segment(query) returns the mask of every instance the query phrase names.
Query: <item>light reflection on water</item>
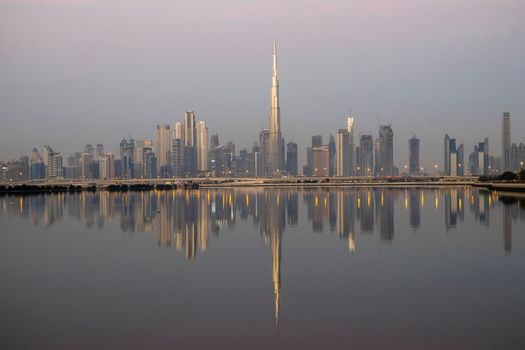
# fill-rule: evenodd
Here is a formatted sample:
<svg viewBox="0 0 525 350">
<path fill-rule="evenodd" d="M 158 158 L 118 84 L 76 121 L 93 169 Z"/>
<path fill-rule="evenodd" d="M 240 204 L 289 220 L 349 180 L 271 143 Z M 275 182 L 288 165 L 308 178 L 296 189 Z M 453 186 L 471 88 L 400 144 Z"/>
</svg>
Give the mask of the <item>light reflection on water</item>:
<svg viewBox="0 0 525 350">
<path fill-rule="evenodd" d="M 199 257 L 213 250 L 223 232 L 234 232 L 238 229 L 258 233 L 270 250 L 271 280 L 273 284 L 273 327 L 279 330 L 282 309 L 282 264 L 289 262 L 283 255 L 283 234 L 288 227 L 296 229 L 302 236 L 311 234 L 312 239 L 323 233 L 331 233 L 323 239 L 333 240 L 332 236 L 338 237 L 347 254 L 354 256 L 360 252 L 362 241 L 369 245 L 371 236 L 379 246 L 393 246 L 400 234 L 402 246 L 410 245 L 410 237 L 429 234 L 448 237 L 452 234 L 472 233 L 484 227 L 499 236 L 500 251 L 510 258 L 513 253 L 513 227 L 523 236 L 525 213 L 525 198 L 504 196 L 463 187 L 435 189 L 397 189 L 375 188 L 345 189 L 214 189 L 112 193 L 103 191 L 93 193 L 59 194 L 0 197 L 0 223 L 20 219 L 24 222 L 52 231 L 64 221 L 71 220 L 82 223 L 88 229 L 113 232 L 116 226 L 127 235 L 143 233 L 156 238 L 149 240 L 161 249 L 175 249 L 186 259 L 198 263 Z M 293 235 L 286 243 L 291 247 L 301 239 Z M 484 237 L 478 238 L 484 247 L 495 242 Z M 334 342 L 345 333 L 334 330 Z M 420 347 L 422 342 L 405 344 L 404 347 Z M 4 267 L 4 272 L 16 273 L 16 268 Z M 516 319 L 523 320 L 525 310 L 520 310 Z M 525 246 L 521 243 L 517 254 L 523 255 Z M 339 315 L 334 315 L 334 321 L 339 327 Z M 10 236 L 3 246 L 10 244 L 14 238 Z M 286 338 L 285 331 L 280 329 L 280 338 Z M 286 347 L 280 342 L 265 344 Z M 521 281 L 514 288 L 524 289 Z M 187 294 L 193 293 L 192 287 L 188 286 Z M 370 251 L 364 250 L 364 256 L 370 256 Z M 330 260 L 332 256 L 324 256 L 323 259 Z M 444 343 L 453 347 L 458 344 Z M 8 322 L 3 317 L 1 324 Z M 304 347 L 314 344 L 306 342 Z M 446 239 L 433 237 L 438 241 Z M 14 341 L 7 335 L 6 340 Z M 333 276 L 336 281 L 341 276 Z M 341 254 L 339 250 L 332 254 Z"/>
<path fill-rule="evenodd" d="M 421 229 L 421 213 L 426 206 L 431 207 L 434 215 L 443 215 L 445 232 L 459 228 L 465 217 L 465 210 L 469 210 L 480 225 L 490 225 L 490 212 L 496 207 L 503 212 L 503 238 L 505 251 L 512 252 L 512 220 L 522 222 L 525 217 L 525 197 L 503 194 L 501 199 L 496 193 L 461 188 L 391 190 L 378 188 L 329 190 L 321 189 L 312 190 L 252 189 L 219 189 L 131 192 L 118 193 L 105 191 L 68 194 L 58 194 L 0 197 L 0 216 L 21 217 L 31 221 L 33 225 L 51 227 L 66 215 L 83 223 L 88 228 L 102 229 L 106 222 L 120 221 L 120 229 L 126 233 L 156 233 L 158 245 L 164 247 L 174 246 L 185 253 L 186 258 L 195 259 L 199 252 L 206 251 L 211 235 L 218 235 L 222 227 L 233 227 L 238 220 L 248 220 L 260 228 L 261 234 L 266 235 L 274 230 L 281 234 L 287 225 L 294 226 L 299 223 L 299 202 L 305 203 L 307 220 L 311 222 L 313 232 L 320 233 L 328 230 L 347 240 L 351 251 L 355 250 L 356 225 L 362 234 L 378 231 L 382 242 L 393 242 L 395 234 L 395 203 L 401 200 L 408 217 L 410 226 L 415 232 Z"/>
</svg>

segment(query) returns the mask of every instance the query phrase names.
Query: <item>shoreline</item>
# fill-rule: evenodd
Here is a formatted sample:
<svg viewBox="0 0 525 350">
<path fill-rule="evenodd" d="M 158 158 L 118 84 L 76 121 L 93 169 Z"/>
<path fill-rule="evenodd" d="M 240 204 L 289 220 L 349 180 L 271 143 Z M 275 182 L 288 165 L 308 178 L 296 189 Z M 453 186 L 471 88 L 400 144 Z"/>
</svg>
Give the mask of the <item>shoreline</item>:
<svg viewBox="0 0 525 350">
<path fill-rule="evenodd" d="M 103 191 L 118 192 L 137 191 L 190 189 L 237 188 L 331 188 L 433 188 L 456 187 L 471 187 L 493 191 L 510 192 L 525 192 L 525 183 L 506 183 L 480 182 L 473 178 L 418 178 L 402 179 L 380 178 L 373 179 L 367 178 L 346 178 L 328 177 L 326 178 L 289 178 L 281 179 L 259 178 L 212 178 L 133 180 L 95 181 L 75 180 L 71 181 L 62 180 L 5 184 L 0 185 L 0 195 L 10 194 L 55 193 L 90 191 L 88 192 Z"/>
<path fill-rule="evenodd" d="M 62 181 L 34 183 L 23 183 L 0 185 L 0 195 L 19 194 L 64 193 L 107 191 L 114 192 L 140 191 L 189 189 L 263 188 L 383 188 L 432 188 L 462 186 L 471 186 L 474 181 L 401 181 L 359 180 L 347 181 L 340 179 L 322 178 L 324 179 L 296 179 L 292 180 L 274 179 L 223 179 L 211 180 L 207 179 L 147 180 L 101 181 Z"/>
</svg>

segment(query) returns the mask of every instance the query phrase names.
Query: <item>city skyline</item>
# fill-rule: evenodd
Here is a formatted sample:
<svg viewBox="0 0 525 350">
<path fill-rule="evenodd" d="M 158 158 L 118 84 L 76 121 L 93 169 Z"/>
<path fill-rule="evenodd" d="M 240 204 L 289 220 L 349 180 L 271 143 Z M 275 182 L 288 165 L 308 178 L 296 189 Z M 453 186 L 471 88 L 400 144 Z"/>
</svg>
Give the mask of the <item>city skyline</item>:
<svg viewBox="0 0 525 350">
<path fill-rule="evenodd" d="M 525 119 L 524 84 L 525 30 L 525 0 L 147 0 L 0 0 L 0 217 L 1 275 L 6 277 L 1 296 L 2 349 L 150 348 L 236 349 L 447 348 L 525 349 L 520 327 L 525 315 L 525 300 L 518 291 L 525 290 L 525 239 Z"/>
<path fill-rule="evenodd" d="M 152 130 L 157 124 L 174 123 L 185 110 L 193 109 L 206 121 L 209 131 L 248 149 L 267 122 L 267 73 L 270 69 L 266 53 L 272 39 L 278 39 L 280 48 L 281 108 L 285 118 L 282 123 L 283 138 L 298 143 L 300 164 L 305 162 L 304 150 L 313 134 L 334 135 L 350 113 L 356 117 L 356 144 L 359 134 L 374 133 L 381 124 L 392 124 L 395 133 L 394 160 L 408 159 L 408 147 L 398 147 L 414 133 L 421 139 L 421 159 L 441 160 L 441 135 L 453 132 L 464 145 L 471 145 L 488 136 L 493 154 L 500 154 L 499 128 L 501 112 L 509 111 L 513 117 L 514 135 L 525 134 L 525 111 L 519 93 L 524 74 L 519 62 L 524 50 L 520 39 L 523 27 L 518 15 L 523 6 L 519 1 L 502 1 L 497 6 L 486 3 L 473 8 L 465 2 L 444 2 L 430 6 L 434 16 L 415 1 L 380 2 L 380 7 L 332 2 L 318 19 L 308 15 L 317 5 L 312 1 L 300 1 L 304 14 L 283 4 L 267 18 L 264 11 L 276 6 L 271 2 L 239 6 L 231 2 L 220 8 L 212 7 L 201 12 L 193 5 L 168 5 L 164 13 L 152 7 L 148 10 L 159 22 L 146 30 L 147 36 L 125 41 L 126 47 L 117 45 L 134 23 L 122 22 L 122 31 L 106 37 L 97 28 L 89 32 L 86 20 L 104 10 L 110 12 L 101 21 L 106 26 L 121 7 L 114 2 L 82 1 L 75 2 L 43 1 L 36 4 L 28 0 L 19 2 L 2 1 L 4 34 L 0 43 L 2 81 L 0 85 L 1 159 L 17 158 L 20 154 L 30 154 L 33 147 L 48 144 L 61 151 L 81 147 L 88 143 L 102 143 L 115 152 L 120 138 L 153 139 Z M 218 45 L 203 36 L 212 32 L 204 29 L 181 36 L 163 25 L 170 23 L 174 29 L 185 22 L 167 22 L 176 7 L 198 23 L 205 18 L 214 18 Z M 67 33 L 34 15 L 45 10 L 58 24 L 70 17 L 77 23 Z M 124 18 L 142 20 L 143 3 L 135 2 Z M 430 25 L 445 20 L 449 25 L 445 44 L 443 34 Z M 267 19 L 277 26 L 271 32 L 245 30 L 268 25 Z M 422 25 L 430 21 L 423 32 L 429 37 L 413 34 L 408 30 Z M 167 53 L 157 63 L 147 55 L 147 51 Z M 240 13 L 229 27 L 223 13 Z M 299 33 L 280 23 L 285 17 L 297 26 Z M 79 58 L 80 52 L 90 52 L 94 60 Z M 190 55 L 180 55 L 181 44 L 185 44 Z M 125 47 L 137 54 L 136 58 L 125 55 Z M 255 19 L 249 24 L 239 20 L 244 16 Z M 157 34 L 165 41 L 147 40 Z M 353 30 L 364 23 L 370 23 L 361 31 Z M 31 19 L 31 28 L 20 26 Z M 88 40 L 75 42 L 77 35 Z M 402 18 L 406 26 L 396 26 Z M 99 50 L 98 42 L 108 50 Z M 244 30 L 253 36 L 240 34 Z M 416 46 L 419 54 L 412 55 Z"/>
</svg>

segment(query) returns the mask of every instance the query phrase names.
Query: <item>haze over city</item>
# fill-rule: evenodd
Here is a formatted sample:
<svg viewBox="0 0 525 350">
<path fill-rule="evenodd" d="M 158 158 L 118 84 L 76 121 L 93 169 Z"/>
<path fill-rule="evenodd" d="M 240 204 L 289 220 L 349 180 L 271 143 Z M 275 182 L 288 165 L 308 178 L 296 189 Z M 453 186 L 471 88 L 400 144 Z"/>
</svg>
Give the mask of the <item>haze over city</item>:
<svg viewBox="0 0 525 350">
<path fill-rule="evenodd" d="M 350 113 L 355 117 L 357 133 L 377 133 L 379 124 L 391 123 L 394 131 L 394 163 L 399 166 L 407 162 L 408 141 L 413 131 L 421 140 L 421 162 L 427 166 L 442 162 L 443 134 L 448 133 L 464 144 L 467 151 L 488 136 L 493 154 L 500 154 L 500 120 L 502 111 L 512 112 L 512 137 L 525 134 L 523 91 L 525 72 L 523 68 L 525 25 L 521 18 L 525 5 L 522 1 L 289 1 L 193 1 L 189 3 L 167 1 L 29 0 L 13 1 L 1 0 L 0 8 L 0 159 L 15 158 L 47 143 L 65 155 L 80 150 L 88 143 L 103 143 L 108 150 L 117 151 L 121 137 L 154 138 L 156 124 L 180 121 L 186 110 L 194 110 L 198 118 L 206 120 L 211 134 L 218 133 L 222 143 L 232 139 L 238 147 L 250 147 L 268 122 L 272 40 L 278 40 L 282 130 L 284 139 L 298 141 L 300 165 L 305 162 L 305 149 L 312 135 L 323 134 L 325 138 L 343 128 Z"/>
</svg>

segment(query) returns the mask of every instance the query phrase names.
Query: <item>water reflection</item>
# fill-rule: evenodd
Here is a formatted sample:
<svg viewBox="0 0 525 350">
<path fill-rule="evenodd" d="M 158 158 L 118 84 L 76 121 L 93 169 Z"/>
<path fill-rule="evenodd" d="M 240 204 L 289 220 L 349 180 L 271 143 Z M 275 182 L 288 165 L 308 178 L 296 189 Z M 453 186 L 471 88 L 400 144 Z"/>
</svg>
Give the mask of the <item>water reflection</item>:
<svg viewBox="0 0 525 350">
<path fill-rule="evenodd" d="M 104 191 L 92 193 L 58 194 L 0 197 L 0 216 L 20 217 L 36 226 L 50 227 L 59 222 L 66 216 L 83 223 L 87 228 L 101 228 L 107 225 L 117 225 L 124 234 L 142 233 L 155 235 L 158 248 L 167 249 L 175 247 L 187 260 L 194 260 L 209 249 L 211 236 L 219 236 L 222 228 L 234 226 L 240 220 L 250 222 L 259 229 L 260 234 L 269 247 L 271 256 L 275 325 L 279 325 L 282 281 L 281 274 L 283 234 L 287 226 L 299 226 L 301 213 L 305 213 L 314 233 L 319 234 L 328 231 L 336 234 L 352 254 L 358 251 L 358 235 L 369 236 L 377 235 L 379 243 L 394 243 L 396 229 L 403 231 L 405 227 L 415 232 L 425 232 L 425 219 L 430 219 L 429 228 L 435 228 L 436 218 L 443 217 L 444 232 L 459 231 L 465 220 L 465 207 L 469 209 L 470 215 L 478 225 L 490 226 L 491 210 L 501 214 L 504 253 L 510 254 L 512 250 L 512 234 L 513 222 L 525 220 L 525 197 L 510 197 L 459 187 L 438 189 L 396 189 L 374 188 L 346 189 L 231 189 L 189 190 L 113 193 Z"/>
<path fill-rule="evenodd" d="M 58 194 L 0 197 L 0 215 L 27 219 L 36 226 L 50 227 L 63 219 L 65 215 L 81 222 L 88 228 L 101 228 L 120 219 L 120 230 L 128 235 L 137 232 L 149 234 L 156 233 L 158 247 L 167 248 L 174 246 L 190 260 L 196 259 L 198 254 L 207 250 L 211 235 L 218 236 L 222 227 L 232 227 L 240 220 L 247 220 L 260 227 L 261 236 L 271 245 L 275 261 L 279 261 L 280 241 L 286 226 L 297 226 L 300 220 L 300 196 L 305 207 L 306 216 L 314 233 L 335 232 L 342 240 L 346 240 L 350 251 L 356 251 L 356 226 L 360 234 L 368 235 L 378 231 L 381 243 L 392 243 L 395 237 L 396 220 L 404 220 L 408 215 L 408 226 L 414 231 L 422 231 L 426 211 L 432 216 L 443 215 L 445 232 L 458 229 L 465 219 L 465 206 L 469 209 L 476 222 L 484 226 L 490 226 L 491 211 L 496 207 L 502 211 L 504 250 L 510 253 L 512 238 L 512 221 L 523 221 L 525 217 L 525 198 L 511 197 L 461 187 L 428 190 L 418 189 L 397 190 L 377 188 L 328 190 L 324 189 L 301 190 L 275 189 L 225 189 L 136 192 L 115 193 L 102 191 L 93 193 Z M 430 206 L 425 207 L 425 201 L 435 202 Z M 409 215 L 395 213 L 404 209 Z"/>
</svg>

